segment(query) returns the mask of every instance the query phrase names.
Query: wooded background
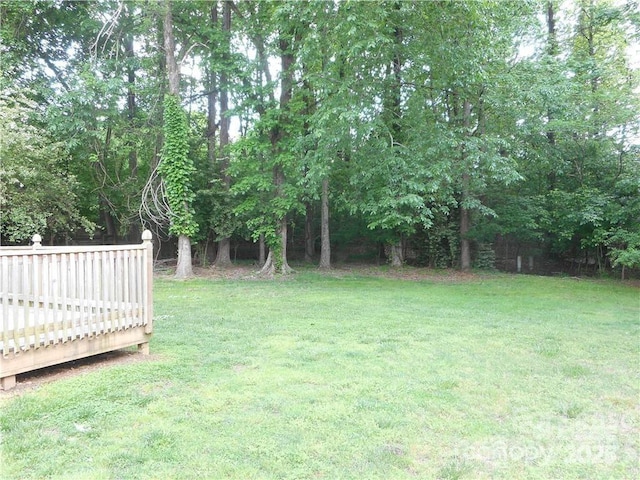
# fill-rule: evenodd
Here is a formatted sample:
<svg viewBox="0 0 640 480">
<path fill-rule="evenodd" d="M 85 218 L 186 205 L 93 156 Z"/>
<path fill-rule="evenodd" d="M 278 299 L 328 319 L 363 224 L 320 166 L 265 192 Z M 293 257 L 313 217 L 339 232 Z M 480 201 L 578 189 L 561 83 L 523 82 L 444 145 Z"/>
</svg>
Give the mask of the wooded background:
<svg viewBox="0 0 640 480">
<path fill-rule="evenodd" d="M 329 268 L 334 261 L 384 261 L 442 267 L 516 269 L 519 256 L 523 271 L 605 272 L 640 267 L 640 8 L 634 0 L 320 1 L 121 1 L 3 0 L 0 6 L 1 23 L 0 126 L 0 239 L 3 245 L 27 242 L 37 232 L 53 243 L 82 242 L 90 235 L 107 244 L 138 240 L 142 228 L 152 228 L 170 256 L 178 249 L 178 275 L 191 275 L 191 257 L 225 267 L 238 258 L 254 258 L 268 271 L 288 272 L 288 255 Z"/>
</svg>

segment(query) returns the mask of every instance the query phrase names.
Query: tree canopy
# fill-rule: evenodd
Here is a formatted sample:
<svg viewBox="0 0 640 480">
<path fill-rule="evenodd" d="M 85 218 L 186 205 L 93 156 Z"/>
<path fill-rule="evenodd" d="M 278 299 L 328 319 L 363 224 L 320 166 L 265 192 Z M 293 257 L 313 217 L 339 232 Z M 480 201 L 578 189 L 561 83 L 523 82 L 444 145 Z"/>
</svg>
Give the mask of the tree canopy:
<svg viewBox="0 0 640 480">
<path fill-rule="evenodd" d="M 216 266 L 230 265 L 230 245 L 255 241 L 264 272 L 289 271 L 287 251 L 329 269 L 332 260 L 349 254 L 375 257 L 383 252 L 394 266 L 408 261 L 466 269 L 486 263 L 486 251 L 508 260 L 516 253 L 605 270 L 640 267 L 640 10 L 636 0 L 354 1 L 117 1 L 5 0 L 0 5 L 1 72 L 0 125 L 0 235 L 2 242 L 25 242 L 36 232 L 59 241 L 77 236 L 79 229 L 102 232 L 105 240 L 120 241 L 150 226 L 165 240 L 173 236 L 195 243 L 198 256 L 205 257 L 211 241 L 217 244 Z"/>
</svg>

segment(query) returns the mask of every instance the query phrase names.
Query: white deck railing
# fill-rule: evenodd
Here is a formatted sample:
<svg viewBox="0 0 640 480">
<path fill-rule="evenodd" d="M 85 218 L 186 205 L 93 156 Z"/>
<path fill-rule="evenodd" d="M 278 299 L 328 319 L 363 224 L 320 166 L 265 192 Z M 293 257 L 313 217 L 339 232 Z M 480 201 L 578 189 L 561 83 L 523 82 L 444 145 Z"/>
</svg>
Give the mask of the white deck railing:
<svg viewBox="0 0 640 480">
<path fill-rule="evenodd" d="M 143 243 L 138 245 L 49 247 L 42 246 L 38 235 L 34 236 L 34 247 L 0 247 L 0 355 L 6 355 L 53 344 L 62 343 L 142 326 L 148 334 L 152 329 L 152 296 L 153 250 L 150 232 L 146 231 L 142 235 Z"/>
</svg>

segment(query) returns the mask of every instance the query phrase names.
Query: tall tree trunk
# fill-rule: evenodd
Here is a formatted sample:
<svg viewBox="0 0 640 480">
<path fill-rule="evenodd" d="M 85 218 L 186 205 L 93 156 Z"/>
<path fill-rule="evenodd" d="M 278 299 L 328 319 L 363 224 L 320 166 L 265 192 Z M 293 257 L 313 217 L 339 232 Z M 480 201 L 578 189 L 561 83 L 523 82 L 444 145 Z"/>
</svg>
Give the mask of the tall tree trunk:
<svg viewBox="0 0 640 480">
<path fill-rule="evenodd" d="M 135 186 L 138 180 L 138 159 L 137 150 L 135 145 L 134 136 L 137 130 L 136 114 L 137 112 L 135 82 L 136 84 L 136 71 L 134 63 L 135 58 L 133 34 L 127 33 L 124 37 L 123 43 L 127 60 L 127 118 L 130 132 L 128 138 L 127 145 L 129 149 L 128 159 L 129 173 L 129 178 Z M 129 227 L 129 237 L 133 240 L 137 241 L 141 235 L 140 220 L 134 217 Z M 131 15 L 128 7 L 127 9 L 127 15 Z"/>
<path fill-rule="evenodd" d="M 325 177 L 322 182 L 321 205 L 321 253 L 319 265 L 319 269 L 331 269 L 331 253 L 330 240 L 329 219 L 330 221 L 329 212 L 329 178 Z"/>
<path fill-rule="evenodd" d="M 217 142 L 216 138 L 217 128 L 217 80 L 215 75 L 212 71 L 208 73 L 209 83 L 209 91 L 207 95 L 207 101 L 208 105 L 207 114 L 207 157 L 211 165 L 215 165 L 217 154 Z"/>
<path fill-rule="evenodd" d="M 217 245 L 217 252 L 215 262 L 214 260 L 214 265 L 219 268 L 228 268 L 232 266 L 231 255 L 231 241 L 230 237 L 223 237 L 218 240 Z"/>
<path fill-rule="evenodd" d="M 470 213 L 467 207 L 465 206 L 470 197 L 470 176 L 467 171 L 463 171 L 462 175 L 461 188 L 460 223 L 461 261 L 460 266 L 463 271 L 471 269 L 471 255 L 470 242 L 468 235 L 470 228 Z M 468 100 L 464 100 L 463 111 L 463 119 L 466 135 L 470 134 L 471 103 Z M 466 160 L 466 152 L 463 152 L 463 168 L 467 169 Z"/>
<path fill-rule="evenodd" d="M 155 114 L 153 118 L 157 133 L 151 167 L 152 171 L 156 169 L 160 161 L 162 147 L 164 142 L 164 138 L 162 125 L 164 116 L 164 101 L 166 86 L 164 81 L 160 81 L 158 89 L 158 97 L 156 102 L 158 110 Z M 167 78 L 166 67 L 166 55 L 157 55 L 157 69 L 154 73 L 158 79 L 163 79 Z M 157 31 L 157 36 L 156 41 L 159 46 L 164 44 L 163 18 L 158 16 L 156 25 Z"/>
<path fill-rule="evenodd" d="M 283 123 L 286 119 L 283 113 L 288 110 L 293 91 L 293 72 L 294 56 L 291 50 L 291 41 L 281 34 L 279 42 L 279 46 L 281 58 L 281 84 L 279 105 L 281 116 L 279 122 L 271 129 L 270 138 L 274 155 L 278 156 L 280 149 L 279 143 L 286 133 Z M 265 274 L 273 274 L 277 269 L 281 273 L 286 274 L 292 271 L 287 261 L 287 223 L 286 214 L 281 218 L 275 220 L 278 224 L 278 235 L 281 239 L 278 249 L 270 248 L 268 257 L 260 273 Z M 273 168 L 274 187 L 276 191 L 275 195 L 279 198 L 284 195 L 285 175 L 283 167 L 279 162 Z"/>
<path fill-rule="evenodd" d="M 547 5 L 547 49 L 549 56 L 554 57 L 558 52 L 558 46 L 555 25 L 555 18 L 553 2 L 549 1 Z M 548 174 L 549 191 L 555 189 L 557 179 L 556 176 L 555 168 L 552 163 L 551 171 Z M 546 133 L 548 142 L 552 149 L 554 149 L 556 144 L 556 132 L 550 128 Z M 547 124 L 552 124 L 554 118 L 552 106 L 550 104 L 547 108 Z"/>
<path fill-rule="evenodd" d="M 179 66 L 175 57 L 175 39 L 173 31 L 173 23 L 170 0 L 165 0 L 165 4 L 164 35 L 164 44 L 166 61 L 166 65 L 169 87 L 169 94 L 174 95 L 179 99 L 179 85 L 180 73 Z M 193 275 L 191 249 L 191 240 L 187 235 L 180 234 L 178 238 L 178 255 L 175 278 L 187 278 Z"/>
<path fill-rule="evenodd" d="M 128 34 L 124 39 L 124 45 L 128 62 L 127 67 L 127 117 L 132 136 L 136 126 L 135 122 L 136 112 L 136 101 L 135 84 L 136 78 L 135 69 L 132 63 L 134 59 L 133 36 Z M 128 158 L 130 177 L 135 180 L 137 179 L 138 166 L 137 157 L 137 153 L 134 142 L 129 141 L 128 145 L 130 149 Z"/>
<path fill-rule="evenodd" d="M 230 54 L 231 12 L 230 0 L 223 1 L 223 30 L 226 35 L 225 41 L 224 62 L 224 67 L 221 72 L 220 78 L 220 159 L 219 157 L 221 176 L 223 181 L 224 194 L 228 196 L 231 184 L 231 179 L 228 173 L 229 163 L 229 155 L 228 151 L 229 139 L 230 119 L 228 115 L 229 108 L 228 103 L 228 94 L 229 84 L 227 70 Z M 219 239 L 216 259 L 214 265 L 220 268 L 227 268 L 232 266 L 230 254 L 230 237 L 224 237 Z"/>
<path fill-rule="evenodd" d="M 175 273 L 175 277 L 179 279 L 187 278 L 193 276 L 193 273 L 191 257 L 191 242 L 189 237 L 185 235 L 178 235 L 178 260 Z"/>
<path fill-rule="evenodd" d="M 393 81 L 389 93 L 390 97 L 388 106 L 390 131 L 392 132 L 392 149 L 398 144 L 403 143 L 402 114 L 402 73 L 403 57 L 402 53 L 403 41 L 403 30 L 399 23 L 401 17 L 397 14 L 394 30 L 394 49 L 392 61 L 388 68 L 387 75 L 393 74 Z M 390 245 L 390 250 L 391 260 L 390 265 L 395 268 L 402 267 L 404 262 L 403 253 L 402 240 L 400 239 L 397 243 Z M 401 2 L 396 1 L 394 5 L 394 11 L 399 12 L 402 7 Z"/>
<path fill-rule="evenodd" d="M 558 45 L 555 27 L 555 15 L 553 1 L 548 1 L 547 6 L 547 50 L 549 55 L 553 56 L 557 55 L 558 51 Z"/>
<path fill-rule="evenodd" d="M 287 218 L 284 216 L 278 220 L 277 235 L 280 240 L 278 248 L 270 248 L 266 261 L 259 273 L 271 275 L 276 273 L 288 274 L 294 270 L 289 266 L 287 258 Z M 283 195 L 284 184 L 285 180 L 284 173 L 281 166 L 277 165 L 274 169 L 274 181 L 276 188 L 276 195 L 279 196 Z"/>
<path fill-rule="evenodd" d="M 265 238 L 264 234 L 260 234 L 259 239 L 259 254 L 258 263 L 261 268 L 266 262 L 266 251 Z"/>
<path fill-rule="evenodd" d="M 175 39 L 173 31 L 173 23 L 170 0 L 165 0 L 165 7 L 166 9 L 164 23 L 164 43 L 166 62 L 166 66 L 169 88 L 169 93 L 178 97 L 180 96 L 179 87 L 180 70 L 175 55 Z"/>
<path fill-rule="evenodd" d="M 207 116 L 207 147 L 208 159 L 211 165 L 215 165 L 217 144 L 216 142 L 217 120 L 217 109 L 218 93 L 217 76 L 213 69 L 213 65 L 210 64 L 208 74 L 208 82 L 209 84 L 207 98 L 208 105 Z M 218 28 L 218 1 L 213 1 L 210 11 L 210 19 L 211 25 L 214 30 Z"/>
<path fill-rule="evenodd" d="M 403 244 L 402 240 L 399 240 L 397 243 L 390 245 L 390 254 L 391 258 L 390 265 L 395 268 L 402 267 L 404 263 Z"/>
<path fill-rule="evenodd" d="M 314 258 L 315 252 L 315 238 L 313 226 L 313 207 L 310 201 L 307 201 L 305 207 L 305 231 L 304 235 L 305 253 L 305 262 L 312 263 Z"/>
<path fill-rule="evenodd" d="M 217 147 L 216 138 L 216 132 L 218 128 L 217 120 L 218 86 L 218 79 L 212 65 L 213 60 L 209 66 L 209 71 L 207 75 L 209 80 L 209 91 L 207 94 L 207 157 L 211 165 L 215 165 L 216 161 L 216 151 Z M 211 5 L 209 17 L 211 22 L 211 26 L 214 30 L 218 28 L 218 2 L 214 1 Z"/>
<path fill-rule="evenodd" d="M 288 265 L 287 256 L 287 219 L 285 215 L 279 222 L 277 235 L 280 240 L 280 245 L 276 248 L 270 248 L 267 258 L 263 266 L 259 272 L 259 275 L 271 275 L 278 273 L 285 275 L 290 273 L 294 270 Z"/>
<path fill-rule="evenodd" d="M 108 192 L 102 188 L 98 191 L 100 212 L 103 219 L 106 230 L 106 236 L 112 239 L 113 244 L 118 244 L 118 222 L 113 213 L 113 206 L 110 200 Z M 104 143 L 101 153 L 94 164 L 94 172 L 99 184 L 104 185 L 108 176 L 107 163 L 109 159 L 109 152 L 111 144 L 112 134 L 112 130 L 111 126 L 107 126 L 106 130 Z"/>
</svg>

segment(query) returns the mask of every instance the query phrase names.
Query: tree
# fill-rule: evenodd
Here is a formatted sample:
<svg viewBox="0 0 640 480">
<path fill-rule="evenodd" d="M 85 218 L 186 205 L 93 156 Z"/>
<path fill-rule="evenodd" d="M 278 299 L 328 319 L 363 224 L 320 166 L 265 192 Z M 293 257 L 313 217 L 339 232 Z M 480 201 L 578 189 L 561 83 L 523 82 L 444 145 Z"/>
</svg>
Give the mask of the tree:
<svg viewBox="0 0 640 480">
<path fill-rule="evenodd" d="M 64 168 L 69 156 L 63 144 L 50 138 L 46 131 L 38 125 L 38 112 L 36 104 L 19 91 L 4 91 L 0 98 L 0 192 L 0 238 L 3 242 L 18 243 L 26 242 L 36 233 L 53 240 L 58 236 L 68 241 L 80 228 L 92 233 L 95 225 L 80 214 L 77 194 L 78 186 L 77 180 Z"/>
<path fill-rule="evenodd" d="M 228 173 L 229 163 L 230 126 L 229 109 L 229 93 L 230 87 L 229 74 L 230 64 L 231 20 L 232 16 L 230 0 L 223 1 L 223 16 L 222 29 L 224 36 L 223 66 L 221 70 L 220 81 L 220 166 L 223 190 L 223 194 L 228 198 L 231 182 L 231 178 Z M 230 239 L 232 231 L 225 232 L 225 226 L 227 230 L 232 223 L 232 221 L 227 220 L 220 225 L 222 231 L 218 241 L 218 250 L 215 265 L 219 267 L 229 267 L 231 264 L 230 253 Z M 229 211 L 228 205 L 225 211 Z"/>
<path fill-rule="evenodd" d="M 261 274 L 286 273 L 291 271 L 287 259 L 288 214 L 300 208 L 300 189 L 298 184 L 299 160 L 294 148 L 296 140 L 302 130 L 301 105 L 294 89 L 297 68 L 296 55 L 300 48 L 305 28 L 304 12 L 291 2 L 249 4 L 245 14 L 241 18 L 256 49 L 256 71 L 259 81 L 248 95 L 248 106 L 255 106 L 259 118 L 255 122 L 246 142 L 237 150 L 249 154 L 245 161 L 257 163 L 249 168 L 241 169 L 253 174 L 234 188 L 236 192 L 255 193 L 238 207 L 239 212 L 261 212 L 261 217 L 250 221 L 254 231 L 253 236 L 264 238 L 269 248 L 269 253 L 261 270 Z M 276 84 L 272 82 L 266 48 L 272 48 L 280 61 L 279 100 L 275 99 Z M 265 42 L 271 32 L 275 32 L 272 43 Z M 253 207 L 266 200 L 258 209 Z M 264 198 L 266 192 L 270 197 Z"/>
<path fill-rule="evenodd" d="M 191 185 L 191 177 L 194 172 L 193 162 L 189 159 L 189 150 L 188 139 L 189 131 L 185 113 L 180 103 L 180 68 L 175 56 L 175 40 L 173 32 L 173 21 L 170 1 L 166 0 L 165 5 L 164 30 L 164 42 L 169 90 L 164 103 L 164 142 L 159 172 L 166 185 L 167 198 L 170 209 L 171 223 L 170 232 L 178 236 L 178 261 L 175 274 L 176 278 L 187 278 L 193 275 L 191 255 L 191 239 L 197 231 L 197 225 L 194 219 L 194 213 L 192 205 L 195 197 Z"/>
</svg>

